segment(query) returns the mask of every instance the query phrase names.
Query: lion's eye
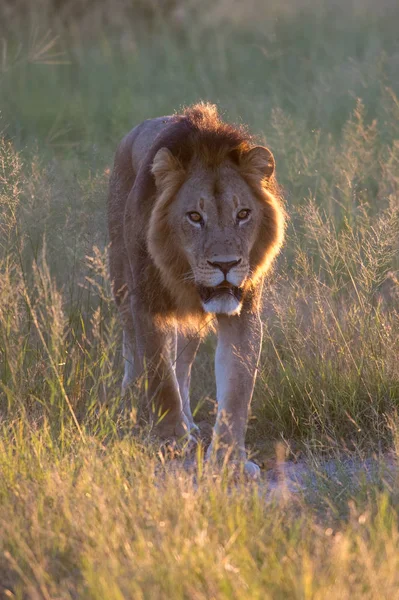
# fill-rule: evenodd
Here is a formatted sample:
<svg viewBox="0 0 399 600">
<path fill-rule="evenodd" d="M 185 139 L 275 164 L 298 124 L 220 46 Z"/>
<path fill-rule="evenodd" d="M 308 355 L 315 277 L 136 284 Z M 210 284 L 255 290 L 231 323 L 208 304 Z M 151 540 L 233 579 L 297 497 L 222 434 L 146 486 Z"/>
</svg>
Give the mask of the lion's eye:
<svg viewBox="0 0 399 600">
<path fill-rule="evenodd" d="M 192 212 L 187 213 L 187 215 L 190 221 L 197 224 L 202 223 L 203 220 L 201 215 L 200 214 L 200 213 L 194 211 Z"/>
<path fill-rule="evenodd" d="M 250 210 L 248 209 L 241 209 L 237 214 L 237 219 L 240 221 L 247 219 L 250 213 Z"/>
</svg>

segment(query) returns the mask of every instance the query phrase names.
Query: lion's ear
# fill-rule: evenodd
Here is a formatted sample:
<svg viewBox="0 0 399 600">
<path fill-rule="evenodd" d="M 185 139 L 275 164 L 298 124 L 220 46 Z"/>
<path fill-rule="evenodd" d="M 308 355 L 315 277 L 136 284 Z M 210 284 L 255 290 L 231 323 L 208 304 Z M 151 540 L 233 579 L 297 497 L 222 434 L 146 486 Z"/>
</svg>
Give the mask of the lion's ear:
<svg viewBox="0 0 399 600">
<path fill-rule="evenodd" d="M 154 176 L 157 189 L 161 192 L 164 192 L 167 188 L 171 190 L 178 186 L 181 182 L 184 175 L 184 170 L 178 159 L 174 156 L 170 150 L 163 146 L 156 154 L 154 158 L 151 170 Z"/>
<path fill-rule="evenodd" d="M 239 162 L 242 173 L 248 176 L 253 177 L 258 180 L 268 179 L 273 175 L 275 168 L 275 161 L 272 153 L 268 148 L 261 146 L 256 146 L 240 156 L 240 160 Z"/>
</svg>

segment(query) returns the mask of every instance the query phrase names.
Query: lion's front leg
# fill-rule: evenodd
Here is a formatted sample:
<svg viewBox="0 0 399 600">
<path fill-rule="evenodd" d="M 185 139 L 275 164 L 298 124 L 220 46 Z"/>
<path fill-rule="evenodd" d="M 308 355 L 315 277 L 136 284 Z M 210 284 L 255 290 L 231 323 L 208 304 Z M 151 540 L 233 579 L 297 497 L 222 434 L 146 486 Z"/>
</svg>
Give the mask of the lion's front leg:
<svg viewBox="0 0 399 600">
<path fill-rule="evenodd" d="M 201 340 L 200 336 L 193 336 L 189 337 L 179 333 L 177 336 L 177 350 L 176 355 L 175 370 L 182 400 L 184 414 L 190 424 L 191 429 L 198 430 L 198 427 L 194 424 L 194 420 L 192 415 L 190 401 L 190 393 L 191 371 L 194 360 Z"/>
<path fill-rule="evenodd" d="M 136 349 L 142 380 L 140 399 L 143 408 L 147 409 L 151 421 L 158 436 L 164 439 L 172 437 L 181 438 L 189 433 L 189 424 L 184 414 L 176 376 L 172 363 L 173 337 L 158 327 L 151 316 L 132 302 L 136 342 Z"/>
<path fill-rule="evenodd" d="M 256 377 L 262 338 L 262 324 L 258 313 L 244 312 L 238 316 L 231 316 L 219 315 L 218 320 L 219 328 L 216 355 L 216 377 L 218 410 L 212 443 L 208 451 L 208 457 L 217 456 L 218 459 L 228 457 L 233 460 L 245 463 L 245 471 L 251 476 L 258 476 L 259 468 L 252 462 L 246 461 L 245 440 L 249 409 Z"/>
</svg>

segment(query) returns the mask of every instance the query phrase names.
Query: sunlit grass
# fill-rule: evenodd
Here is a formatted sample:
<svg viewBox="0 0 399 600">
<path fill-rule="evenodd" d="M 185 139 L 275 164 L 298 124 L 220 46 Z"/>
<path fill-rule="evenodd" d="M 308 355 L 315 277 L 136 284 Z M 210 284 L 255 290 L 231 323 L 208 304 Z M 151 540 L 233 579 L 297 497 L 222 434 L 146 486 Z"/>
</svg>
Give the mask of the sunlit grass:
<svg viewBox="0 0 399 600">
<path fill-rule="evenodd" d="M 7 598 L 320 598 L 396 597 L 398 585 L 398 509 L 396 464 L 399 387 L 399 299 L 398 276 L 399 236 L 399 124 L 397 31 L 394 5 L 386 0 L 383 11 L 370 4 L 325 3 L 314 0 L 301 4 L 247 3 L 213 2 L 199 13 L 195 4 L 180 3 L 170 12 L 149 11 L 139 4 L 133 20 L 123 1 L 108 10 L 103 2 L 76 20 L 73 10 L 51 15 L 50 2 L 42 0 L 39 27 L 35 10 L 0 12 L 3 40 L 0 55 L 0 525 L 0 591 Z M 307 459 L 311 475 L 308 484 L 293 494 L 282 483 L 276 495 L 265 471 L 260 486 L 209 470 L 197 455 L 188 468 L 184 456 L 167 461 L 147 431 L 133 433 L 136 407 L 121 403 L 121 332 L 108 280 L 105 205 L 112 154 L 120 137 L 144 118 L 170 113 L 199 98 L 215 102 L 234 120 L 245 122 L 273 149 L 290 219 L 285 248 L 265 289 L 263 350 L 247 441 L 257 461 L 267 469 L 285 460 Z M 198 419 L 214 419 L 213 338 L 209 338 L 201 349 L 195 369 L 192 395 Z M 360 461 L 373 455 L 382 466 L 375 477 L 354 479 L 342 456 Z M 324 458 L 342 466 L 336 479 L 325 474 Z"/>
<path fill-rule="evenodd" d="M 342 485 L 331 482 L 329 490 L 320 486 L 319 497 L 331 497 L 321 516 L 319 502 L 313 503 L 301 493 L 283 498 L 270 496 L 266 485 L 251 485 L 196 470 L 191 475 L 178 464 L 172 470 L 164 467 L 150 451 L 130 437 L 105 444 L 89 434 L 83 442 L 70 427 L 65 430 L 62 443 L 51 434 L 51 426 L 46 420 L 33 427 L 21 418 L 18 423 L 2 429 L 0 461 L 2 470 L 0 517 L 2 529 L 0 570 L 2 585 L 17 597 L 107 598 L 138 597 L 183 598 L 243 598 L 348 598 L 349 594 L 366 598 L 394 596 L 398 583 L 398 538 L 397 515 L 390 487 L 372 488 L 365 494 L 355 487 L 346 493 L 347 516 L 343 521 L 338 511 Z"/>
</svg>

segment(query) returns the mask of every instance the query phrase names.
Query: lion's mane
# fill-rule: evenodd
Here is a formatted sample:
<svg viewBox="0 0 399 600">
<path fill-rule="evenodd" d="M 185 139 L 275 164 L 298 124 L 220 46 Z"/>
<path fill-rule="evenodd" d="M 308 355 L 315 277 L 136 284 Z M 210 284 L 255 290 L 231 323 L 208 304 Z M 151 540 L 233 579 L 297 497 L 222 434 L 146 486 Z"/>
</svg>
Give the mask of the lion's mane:
<svg viewBox="0 0 399 600">
<path fill-rule="evenodd" d="M 252 164 L 246 164 L 245 156 L 255 145 L 254 139 L 244 127 L 231 125 L 222 121 L 215 105 L 200 103 L 188 108 L 180 115 L 173 116 L 167 127 L 158 134 L 141 163 L 135 179 L 128 161 L 121 161 L 119 169 L 115 166 L 115 177 L 121 177 L 122 182 L 135 182 L 124 206 L 110 207 L 111 213 L 124 213 L 123 222 L 124 252 L 130 263 L 131 273 L 127 275 L 125 267 L 123 276 L 113 285 L 122 287 L 124 277 L 131 293 L 140 298 L 150 313 L 167 323 L 176 318 L 181 324 L 203 320 L 204 314 L 194 283 L 184 279 L 189 267 L 183 251 L 170 228 L 168 210 L 179 188 L 197 162 L 206 168 L 217 170 L 224 161 L 230 161 L 247 183 L 262 205 L 262 220 L 257 238 L 250 254 L 250 276 L 246 284 L 244 302 L 251 302 L 259 287 L 264 275 L 269 269 L 282 244 L 284 232 L 285 215 L 278 184 L 274 173 L 269 177 L 259 178 L 259 172 L 255 172 Z M 173 163 L 164 160 L 154 165 L 154 159 L 161 148 L 167 148 L 173 156 Z M 162 191 L 156 188 L 155 175 L 162 184 Z"/>
</svg>

